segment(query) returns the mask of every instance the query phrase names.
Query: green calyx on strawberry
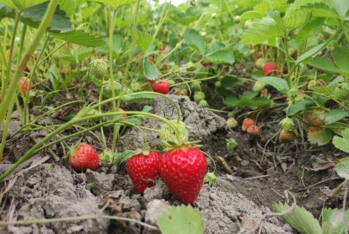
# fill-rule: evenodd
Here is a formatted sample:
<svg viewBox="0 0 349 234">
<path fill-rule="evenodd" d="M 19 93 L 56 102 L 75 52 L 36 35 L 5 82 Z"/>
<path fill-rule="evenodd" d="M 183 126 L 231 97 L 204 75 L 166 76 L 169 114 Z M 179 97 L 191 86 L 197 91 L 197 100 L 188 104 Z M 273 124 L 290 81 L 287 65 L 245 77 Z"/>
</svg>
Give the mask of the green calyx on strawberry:
<svg viewBox="0 0 349 234">
<path fill-rule="evenodd" d="M 81 143 L 76 146 L 72 147 L 70 151 L 68 156 L 68 160 L 69 164 L 75 171 L 80 172 L 84 171 L 88 169 L 92 170 L 96 170 L 99 166 L 99 163 L 100 159 L 98 154 L 94 148 L 90 145 L 86 143 Z"/>
<path fill-rule="evenodd" d="M 160 175 L 166 185 L 176 198 L 180 201 L 185 204 L 191 204 L 195 201 L 199 194 L 202 186 L 204 182 L 204 178 L 207 170 L 207 160 L 203 153 L 198 149 L 194 147 L 187 146 L 183 146 L 183 147 L 171 149 L 163 154 L 160 164 Z"/>
<path fill-rule="evenodd" d="M 200 91 L 196 91 L 194 94 L 194 98 L 193 96 L 195 102 L 198 104 L 200 103 L 200 101 L 204 100 L 206 96 L 205 95 L 204 93 Z"/>
<path fill-rule="evenodd" d="M 259 81 L 259 80 L 255 82 L 252 88 L 252 91 L 257 92 L 259 92 L 264 89 L 266 84 L 262 81 Z"/>
<path fill-rule="evenodd" d="M 152 83 L 151 87 L 154 92 L 156 92 L 164 94 L 168 94 L 170 90 L 170 86 L 168 82 L 166 81 L 154 81 L 156 82 Z"/>
<path fill-rule="evenodd" d="M 90 64 L 90 73 L 96 77 L 96 78 L 101 79 L 107 74 L 107 64 L 105 60 L 101 59 L 94 59 Z"/>
<path fill-rule="evenodd" d="M 348 84 L 344 83 L 345 84 L 342 84 L 336 87 L 333 94 L 335 99 L 339 101 L 346 100 L 349 98 L 349 88 Z"/>
<path fill-rule="evenodd" d="M 175 128 L 178 133 L 179 140 L 177 137 L 175 131 L 169 124 L 165 123 L 162 125 L 159 132 L 160 140 L 164 148 L 171 148 L 171 146 L 179 146 L 183 144 L 188 142 L 189 138 L 189 134 L 187 129 L 187 125 L 184 122 L 176 120 L 169 120 Z"/>
<path fill-rule="evenodd" d="M 283 130 L 288 131 L 292 131 L 294 124 L 293 120 L 287 117 L 285 118 L 279 123 L 282 127 Z"/>
<path fill-rule="evenodd" d="M 108 149 L 104 149 L 106 150 L 103 150 L 103 152 L 99 154 L 99 157 L 102 162 L 106 165 L 109 166 L 116 165 L 116 164 L 118 160 L 117 156 L 115 155 L 117 154 L 112 151 Z"/>
<path fill-rule="evenodd" d="M 150 151 L 145 151 L 132 156 L 128 160 L 127 158 L 126 164 L 126 168 L 129 175 L 132 181 L 134 186 L 138 192 L 143 193 L 145 189 L 154 185 L 156 180 L 158 179 L 160 175 L 159 171 L 159 167 L 161 160 L 161 156 L 156 152 Z"/>
</svg>

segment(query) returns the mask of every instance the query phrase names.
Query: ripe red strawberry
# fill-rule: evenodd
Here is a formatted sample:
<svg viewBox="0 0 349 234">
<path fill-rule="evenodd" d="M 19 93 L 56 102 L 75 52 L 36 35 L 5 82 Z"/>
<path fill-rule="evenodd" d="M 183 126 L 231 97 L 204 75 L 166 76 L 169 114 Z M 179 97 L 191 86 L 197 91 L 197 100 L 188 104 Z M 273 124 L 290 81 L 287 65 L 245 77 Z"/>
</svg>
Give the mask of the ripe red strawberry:
<svg viewBox="0 0 349 234">
<path fill-rule="evenodd" d="M 160 48 L 160 51 L 165 51 L 166 47 L 166 45 L 162 44 Z"/>
<path fill-rule="evenodd" d="M 169 83 L 166 81 L 158 81 L 154 83 L 151 86 L 153 91 L 156 92 L 164 94 L 167 94 L 169 92 L 170 88 Z"/>
<path fill-rule="evenodd" d="M 196 148 L 192 147 L 183 147 L 181 148 L 176 148 L 168 151 L 163 154 L 162 159 L 160 165 L 160 175 L 164 182 L 172 193 L 176 196 L 176 198 L 185 204 L 190 204 L 194 202 L 199 194 L 204 181 L 205 174 L 207 169 L 207 161 L 204 155 L 201 151 Z"/>
<path fill-rule="evenodd" d="M 152 62 L 153 64 L 154 60 L 154 57 L 150 56 L 148 56 L 148 61 Z"/>
<path fill-rule="evenodd" d="M 79 172 L 84 171 L 87 169 L 95 170 L 98 168 L 100 159 L 99 158 L 98 154 L 94 148 L 90 145 L 86 143 L 81 143 L 71 149 L 69 153 L 68 161 L 70 166 L 76 171 Z"/>
<path fill-rule="evenodd" d="M 155 152 L 151 152 L 147 155 L 143 152 L 133 156 L 126 161 L 126 168 L 131 179 L 135 187 L 138 192 L 143 193 L 145 189 L 154 185 L 154 181 L 159 177 L 159 165 L 161 160 L 161 156 Z"/>
<path fill-rule="evenodd" d="M 21 89 L 23 95 L 26 96 L 28 91 L 31 89 L 31 84 L 29 79 L 24 78 L 20 78 L 19 82 L 18 80 L 18 85 Z"/>
<path fill-rule="evenodd" d="M 242 131 L 247 131 L 248 127 L 253 126 L 251 125 L 255 125 L 255 121 L 250 118 L 245 118 L 242 124 Z"/>
<path fill-rule="evenodd" d="M 125 113 L 121 114 L 120 113 L 120 117 L 122 118 L 126 118 L 129 116 Z M 119 108 L 119 112 L 126 112 L 121 108 Z"/>
<path fill-rule="evenodd" d="M 265 75 L 268 76 L 272 75 L 277 68 L 277 64 L 274 62 L 268 62 L 267 63 L 266 62 L 264 66 L 264 70 L 263 70 Z"/>
<path fill-rule="evenodd" d="M 248 127 L 246 131 L 247 133 L 247 138 L 250 142 L 251 141 L 255 138 L 255 136 L 260 134 L 260 128 L 255 125 L 252 125 Z"/>
</svg>

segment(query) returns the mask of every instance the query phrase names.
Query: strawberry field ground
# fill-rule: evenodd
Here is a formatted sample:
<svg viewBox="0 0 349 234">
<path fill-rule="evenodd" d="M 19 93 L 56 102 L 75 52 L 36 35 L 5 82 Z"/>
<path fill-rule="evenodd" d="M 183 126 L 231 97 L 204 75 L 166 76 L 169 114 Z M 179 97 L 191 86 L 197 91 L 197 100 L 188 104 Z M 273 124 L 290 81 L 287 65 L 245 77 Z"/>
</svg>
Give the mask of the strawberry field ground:
<svg viewBox="0 0 349 234">
<path fill-rule="evenodd" d="M 223 233 L 348 233 L 349 215 L 347 200 L 349 172 L 349 125 L 349 68 L 349 3 L 345 0 L 258 0 L 188 1 L 176 7 L 169 2 L 134 0 L 34 0 L 30 1 L 0 0 L 0 229 L 0 233 L 144 233 L 182 234 Z"/>
</svg>

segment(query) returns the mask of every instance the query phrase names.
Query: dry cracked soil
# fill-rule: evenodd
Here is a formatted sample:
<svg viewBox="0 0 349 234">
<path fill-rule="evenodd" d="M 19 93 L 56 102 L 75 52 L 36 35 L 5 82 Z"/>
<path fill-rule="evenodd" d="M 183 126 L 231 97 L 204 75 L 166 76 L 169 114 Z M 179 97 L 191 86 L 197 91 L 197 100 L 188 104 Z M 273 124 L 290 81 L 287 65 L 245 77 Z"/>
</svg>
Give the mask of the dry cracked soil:
<svg viewBox="0 0 349 234">
<path fill-rule="evenodd" d="M 185 97 L 168 95 L 179 107 L 181 120 L 189 126 L 189 141 L 200 140 L 203 150 L 214 158 L 217 164 L 217 181 L 211 186 L 204 184 L 196 201 L 192 205 L 203 214 L 206 234 L 245 233 L 257 225 L 262 233 L 296 233 L 291 227 L 277 217 L 264 215 L 271 211 L 273 204 L 280 201 L 285 202 L 284 190 L 289 190 L 295 195 L 298 204 L 311 211 L 319 219 L 322 207 L 339 207 L 342 203 L 341 199 L 329 199 L 328 195 L 340 182 L 332 169 L 316 171 L 312 170 L 314 155 L 337 153 L 331 148 L 321 149 L 309 148 L 305 150 L 298 142 L 286 145 L 279 145 L 276 138 L 277 130 L 277 116 L 270 114 L 260 119 L 264 124 L 261 136 L 253 141 L 248 141 L 245 134 L 238 129 L 232 130 L 227 128 L 225 118 L 197 105 Z M 123 165 L 118 168 L 101 165 L 97 171 L 88 170 L 84 173 L 75 173 L 62 158 L 67 151 L 62 145 L 54 145 L 34 156 L 11 174 L 0 186 L 0 221 L 15 221 L 35 219 L 66 219 L 62 221 L 43 222 L 35 224 L 0 226 L 0 233 L 26 234 L 37 233 L 49 234 L 58 233 L 161 233 L 139 223 L 116 220 L 107 217 L 120 217 L 134 219 L 156 227 L 156 219 L 171 206 L 182 205 L 160 181 L 140 195 L 134 188 Z M 0 167 L 1 174 L 11 165 L 39 139 L 46 135 L 44 131 L 38 132 L 24 132 L 8 138 L 5 151 L 7 159 Z M 150 112 L 169 119 L 177 119 L 177 113 L 173 104 L 166 98 L 160 97 L 152 101 L 123 104 L 122 108 L 126 110 L 142 110 L 145 105 L 153 107 Z M 141 133 L 134 128 L 128 127 L 118 141 L 117 148 L 119 152 L 143 147 L 144 139 Z M 146 130 L 147 147 L 161 149 L 157 132 Z M 140 125 L 158 130 L 163 122 L 153 118 L 145 118 Z M 99 144 L 91 135 L 85 134 L 83 140 L 95 146 L 97 151 L 101 151 Z M 21 126 L 14 113 L 8 137 Z M 237 145 L 233 152 L 228 152 L 226 139 L 234 139 Z M 71 134 L 75 129 L 66 129 L 59 137 Z M 56 121 L 52 119 L 43 119 L 41 125 Z M 80 138 L 73 138 L 66 142 L 70 145 Z M 209 159 L 209 171 L 213 170 L 213 161 Z M 94 134 L 101 135 L 96 130 Z M 108 202 L 109 207 L 103 206 Z"/>
</svg>

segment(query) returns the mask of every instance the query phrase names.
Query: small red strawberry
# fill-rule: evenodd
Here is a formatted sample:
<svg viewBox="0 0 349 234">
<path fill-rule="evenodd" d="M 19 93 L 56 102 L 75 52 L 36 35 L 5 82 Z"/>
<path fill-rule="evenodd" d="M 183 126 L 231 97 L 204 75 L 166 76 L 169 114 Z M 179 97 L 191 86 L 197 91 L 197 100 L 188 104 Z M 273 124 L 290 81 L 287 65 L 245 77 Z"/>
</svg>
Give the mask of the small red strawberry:
<svg viewBox="0 0 349 234">
<path fill-rule="evenodd" d="M 166 45 L 162 44 L 160 48 L 160 51 L 165 51 L 166 47 Z"/>
<path fill-rule="evenodd" d="M 98 154 L 94 148 L 90 145 L 86 143 L 81 143 L 71 149 L 69 155 L 68 160 L 69 164 L 75 171 L 79 172 L 84 171 L 87 169 L 95 170 L 98 168 L 100 159 Z"/>
<path fill-rule="evenodd" d="M 133 156 L 126 161 L 126 168 L 131 179 L 135 187 L 138 192 L 143 193 L 145 189 L 154 185 L 154 181 L 159 177 L 159 165 L 161 160 L 161 156 L 155 152 L 149 152 L 149 154 L 143 152 Z"/>
<path fill-rule="evenodd" d="M 256 135 L 260 135 L 260 128 L 255 125 L 252 125 L 248 127 L 246 131 L 247 133 L 247 138 L 250 142 L 251 141 L 255 138 Z"/>
<path fill-rule="evenodd" d="M 28 91 L 31 89 L 31 84 L 29 79 L 27 79 L 24 77 L 25 78 L 20 78 L 19 82 L 18 80 L 18 85 L 21 89 L 23 95 L 26 96 Z"/>
<path fill-rule="evenodd" d="M 154 61 L 154 57 L 152 56 L 148 56 L 148 61 L 149 61 L 153 63 Z"/>
<path fill-rule="evenodd" d="M 166 185 L 176 198 L 185 204 L 190 204 L 194 202 L 199 194 L 204 181 L 205 174 L 207 169 L 207 161 L 204 155 L 201 151 L 194 147 L 183 147 L 179 148 L 176 148 L 168 151 L 163 154 L 162 159 L 160 163 L 160 175 Z"/>
<path fill-rule="evenodd" d="M 265 75 L 268 76 L 272 75 L 277 68 L 277 64 L 274 62 L 268 62 L 267 63 L 266 62 L 264 66 L 264 70 L 263 70 Z"/>
<path fill-rule="evenodd" d="M 253 119 L 249 118 L 245 118 L 242 124 L 242 131 L 247 131 L 248 127 L 249 127 L 253 125 L 255 125 L 255 121 Z"/>
<path fill-rule="evenodd" d="M 167 94 L 169 92 L 170 88 L 169 83 L 166 81 L 158 81 L 154 83 L 151 86 L 153 91 L 156 92 L 164 94 Z"/>
</svg>

